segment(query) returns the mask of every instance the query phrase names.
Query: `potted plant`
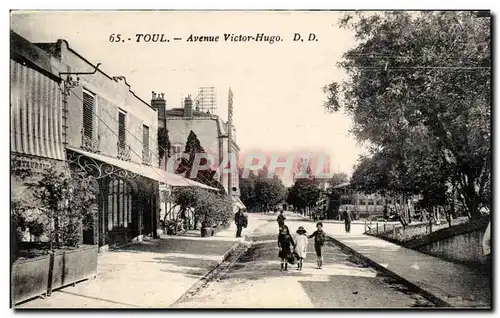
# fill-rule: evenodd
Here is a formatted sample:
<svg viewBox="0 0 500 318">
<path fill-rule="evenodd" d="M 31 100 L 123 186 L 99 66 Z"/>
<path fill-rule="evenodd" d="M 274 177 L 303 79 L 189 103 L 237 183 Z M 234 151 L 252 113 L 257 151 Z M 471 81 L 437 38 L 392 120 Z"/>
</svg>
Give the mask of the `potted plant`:
<svg viewBox="0 0 500 318">
<path fill-rule="evenodd" d="M 27 229 L 30 233 L 30 243 L 17 234 L 12 262 L 12 300 L 14 304 L 42 294 L 50 294 L 52 290 L 69 285 L 96 275 L 97 271 L 97 245 L 86 246 L 82 244 L 83 230 L 93 227 L 96 200 L 95 191 L 96 183 L 94 179 L 82 173 L 71 173 L 67 170 L 50 167 L 36 177 L 31 173 L 27 176 L 22 177 L 15 173 L 11 187 L 13 192 L 11 217 L 16 227 L 12 229 L 17 233 Z M 19 192 L 23 193 L 28 199 L 20 199 Z M 33 235 L 37 242 L 31 242 Z"/>
</svg>

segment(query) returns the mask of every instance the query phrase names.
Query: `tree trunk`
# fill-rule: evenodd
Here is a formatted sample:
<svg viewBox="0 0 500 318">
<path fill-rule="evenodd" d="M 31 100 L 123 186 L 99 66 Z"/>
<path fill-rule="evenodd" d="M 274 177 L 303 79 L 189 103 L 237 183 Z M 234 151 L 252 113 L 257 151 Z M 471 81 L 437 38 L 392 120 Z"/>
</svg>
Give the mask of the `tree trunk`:
<svg viewBox="0 0 500 318">
<path fill-rule="evenodd" d="M 454 181 L 452 185 L 451 201 L 450 208 L 451 208 L 450 213 L 451 214 L 450 217 L 455 217 L 456 211 L 455 213 L 455 208 L 456 190 L 456 184 Z"/>
<path fill-rule="evenodd" d="M 197 230 L 198 221 L 198 217 L 195 215 L 193 215 L 193 224 L 194 222 L 193 226 L 193 230 Z"/>
<path fill-rule="evenodd" d="M 452 218 L 451 211 L 445 211 L 446 218 L 450 228 L 451 226 L 452 228 Z"/>
<path fill-rule="evenodd" d="M 480 188 L 480 193 L 476 192 L 474 181 L 476 179 L 471 173 L 466 175 L 464 173 L 460 176 L 458 189 L 460 193 L 460 196 L 466 208 L 469 219 L 475 219 L 480 218 L 481 214 L 480 215 L 479 207 L 481 199 L 482 191 L 485 191 Z"/>
</svg>

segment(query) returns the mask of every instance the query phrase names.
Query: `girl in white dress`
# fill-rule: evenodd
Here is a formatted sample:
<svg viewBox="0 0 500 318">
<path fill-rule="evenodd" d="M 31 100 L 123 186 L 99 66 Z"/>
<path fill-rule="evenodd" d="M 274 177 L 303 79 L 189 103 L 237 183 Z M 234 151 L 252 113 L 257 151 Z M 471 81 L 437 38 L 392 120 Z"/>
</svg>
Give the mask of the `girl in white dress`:
<svg viewBox="0 0 500 318">
<path fill-rule="evenodd" d="M 295 252 L 297 253 L 298 259 L 298 265 L 297 270 L 302 270 L 303 261 L 306 257 L 307 251 L 308 239 L 306 233 L 306 231 L 301 225 L 296 232 L 297 236 L 295 241 L 296 243 Z"/>
</svg>

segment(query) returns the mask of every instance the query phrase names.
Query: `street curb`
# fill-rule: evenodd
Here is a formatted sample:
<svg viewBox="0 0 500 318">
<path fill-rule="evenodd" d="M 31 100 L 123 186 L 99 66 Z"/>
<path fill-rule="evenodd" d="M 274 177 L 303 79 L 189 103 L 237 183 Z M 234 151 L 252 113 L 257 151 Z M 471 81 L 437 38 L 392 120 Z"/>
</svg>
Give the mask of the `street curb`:
<svg viewBox="0 0 500 318">
<path fill-rule="evenodd" d="M 331 236 L 332 235 L 327 235 L 328 238 L 343 249 L 346 250 L 357 257 L 365 261 L 369 264 L 374 267 L 381 272 L 396 279 L 402 281 L 406 285 L 411 288 L 416 290 L 426 298 L 432 302 L 439 306 L 446 307 L 453 307 L 451 304 L 432 293 L 415 284 L 403 277 L 390 270 L 366 256 L 358 252 L 352 248 Z"/>
<path fill-rule="evenodd" d="M 245 234 L 243 240 L 239 240 L 228 249 L 221 257 L 217 264 L 210 269 L 185 292 L 178 298 L 172 303 L 167 308 L 175 308 L 175 305 L 179 303 L 190 295 L 194 289 L 196 290 L 199 285 L 210 279 L 210 277 L 228 258 L 240 245 L 244 245 L 251 240 L 252 235 L 255 230 L 261 226 L 259 221 L 259 225 L 254 228 L 250 233 Z"/>
</svg>

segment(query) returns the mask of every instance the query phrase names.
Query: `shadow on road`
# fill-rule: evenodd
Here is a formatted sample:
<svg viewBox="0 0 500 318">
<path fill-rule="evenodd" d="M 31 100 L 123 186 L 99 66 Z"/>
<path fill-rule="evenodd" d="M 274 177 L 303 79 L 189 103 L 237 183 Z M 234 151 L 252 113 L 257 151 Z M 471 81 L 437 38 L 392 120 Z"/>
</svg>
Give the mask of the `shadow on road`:
<svg viewBox="0 0 500 318">
<path fill-rule="evenodd" d="M 329 239 L 323 250 L 324 268 L 320 270 L 316 268 L 316 259 L 313 240 L 309 240 L 307 257 L 303 265 L 304 271 L 298 271 L 295 265 L 288 264 L 289 271 L 283 273 L 280 269 L 280 261 L 278 257 L 277 235 L 258 235 L 253 238 L 254 242 L 250 248 L 242 255 L 229 271 L 219 278 L 220 281 L 234 281 L 241 285 L 246 282 L 264 281 L 276 278 L 292 279 L 299 283 L 314 307 L 331 307 L 334 303 L 336 308 L 349 308 L 376 307 L 383 308 L 414 307 L 435 307 L 435 305 L 413 291 L 373 269 L 367 263 L 353 255 L 343 252 L 340 247 L 335 245 Z"/>
</svg>

